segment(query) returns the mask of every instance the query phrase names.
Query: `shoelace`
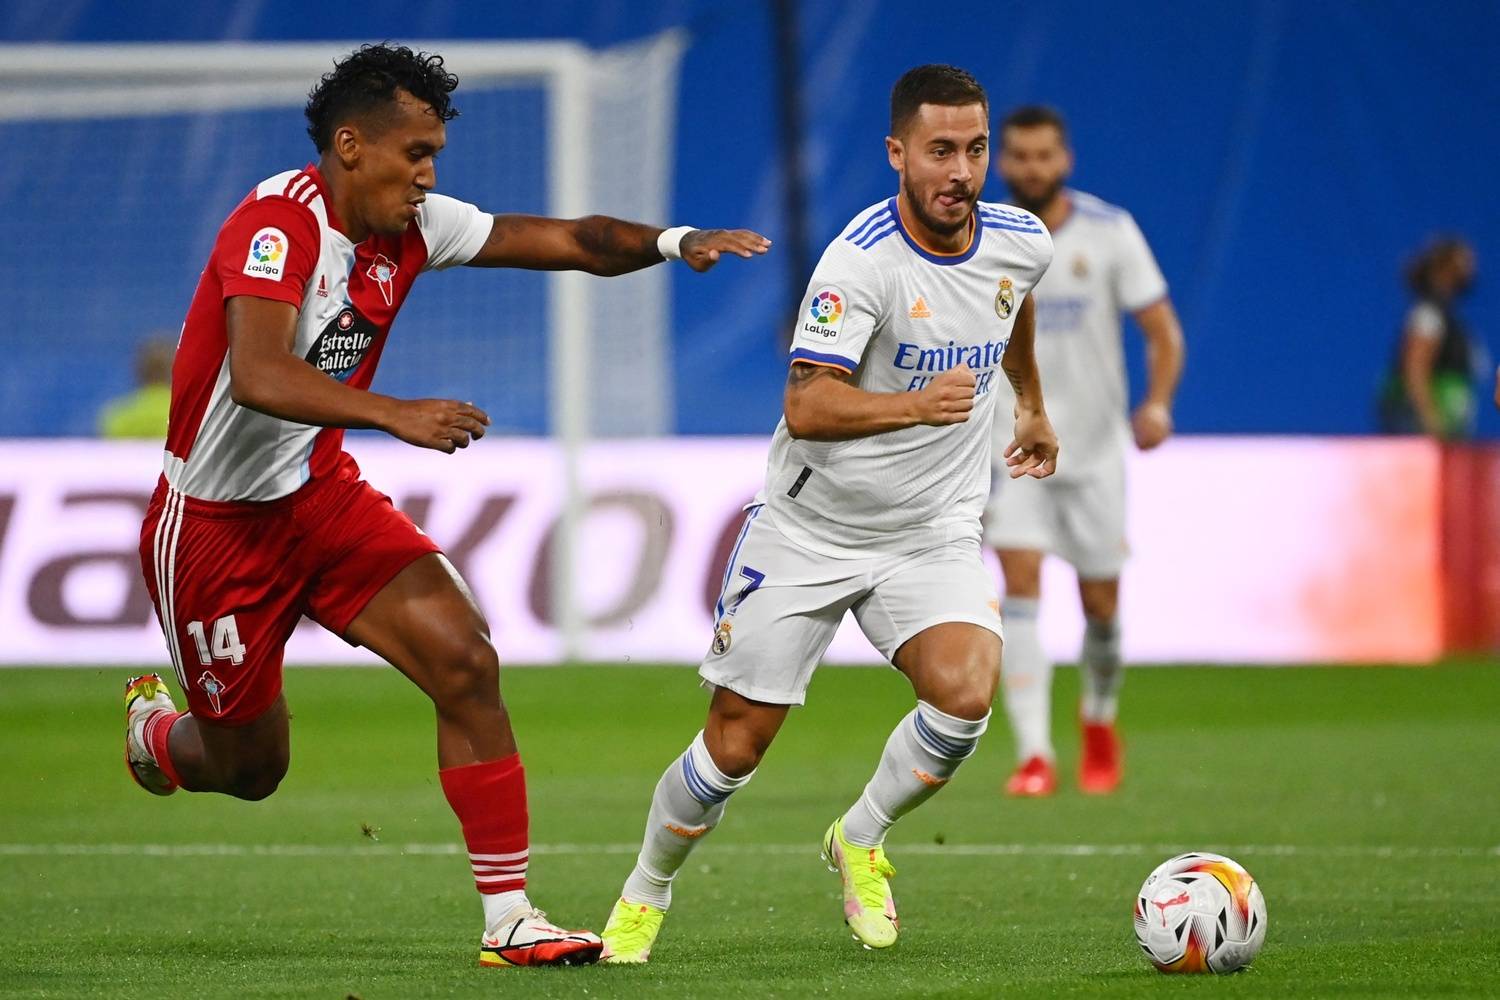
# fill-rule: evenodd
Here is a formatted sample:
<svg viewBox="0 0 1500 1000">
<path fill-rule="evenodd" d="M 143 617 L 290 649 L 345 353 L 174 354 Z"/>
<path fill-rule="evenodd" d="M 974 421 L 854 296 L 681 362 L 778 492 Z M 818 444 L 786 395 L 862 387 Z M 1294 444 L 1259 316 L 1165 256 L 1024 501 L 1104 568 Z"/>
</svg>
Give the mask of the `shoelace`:
<svg viewBox="0 0 1500 1000">
<path fill-rule="evenodd" d="M 851 873 L 857 895 L 862 905 L 877 909 L 884 907 L 886 889 L 885 880 L 896 876 L 896 869 L 881 849 L 860 849 L 864 856 L 854 865 Z"/>
<path fill-rule="evenodd" d="M 644 938 L 649 934 L 646 924 L 648 913 L 640 907 L 632 907 L 628 915 L 618 928 L 624 945 L 634 948 L 638 944 L 642 944 Z"/>
</svg>

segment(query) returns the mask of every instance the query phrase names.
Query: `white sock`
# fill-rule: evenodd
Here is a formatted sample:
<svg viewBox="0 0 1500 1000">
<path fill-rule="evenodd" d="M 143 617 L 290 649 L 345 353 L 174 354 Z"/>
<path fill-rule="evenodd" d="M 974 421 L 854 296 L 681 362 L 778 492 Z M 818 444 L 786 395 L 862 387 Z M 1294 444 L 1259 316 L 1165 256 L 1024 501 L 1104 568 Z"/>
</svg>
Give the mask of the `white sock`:
<svg viewBox="0 0 1500 1000">
<path fill-rule="evenodd" d="M 961 762 L 973 753 L 979 738 L 987 727 L 989 714 L 978 720 L 965 720 L 946 714 L 919 700 L 917 707 L 898 724 L 887 741 L 878 768 L 859 799 L 844 816 L 844 836 L 856 846 L 873 847 L 882 843 L 886 833 L 897 820 L 929 798 L 952 777 Z"/>
<path fill-rule="evenodd" d="M 501 923 L 519 908 L 530 910 L 532 906 L 524 889 L 490 894 L 480 893 L 487 932 L 495 931 Z"/>
<path fill-rule="evenodd" d="M 728 777 L 719 770 L 708 751 L 701 730 L 685 752 L 668 767 L 656 786 L 648 816 L 644 840 L 635 868 L 625 882 L 621 895 L 630 902 L 645 903 L 665 910 L 670 906 L 672 880 L 697 842 L 718 824 L 724 812 L 727 798 L 750 780 L 754 772 L 738 778 Z"/>
<path fill-rule="evenodd" d="M 1080 668 L 1080 680 L 1082 692 L 1081 713 L 1083 720 L 1090 723 L 1114 723 L 1117 714 L 1118 694 L 1123 678 L 1123 665 L 1120 652 L 1120 631 L 1117 618 L 1102 621 L 1090 620 L 1086 624 Z"/>
<path fill-rule="evenodd" d="M 1037 622 L 1039 607 L 1039 598 L 1007 597 L 1003 604 L 1004 642 L 1001 673 L 1004 702 L 1016 742 L 1018 762 L 1023 762 L 1038 755 L 1051 762 L 1056 757 L 1051 738 L 1051 696 L 1053 665 L 1042 648 Z"/>
</svg>

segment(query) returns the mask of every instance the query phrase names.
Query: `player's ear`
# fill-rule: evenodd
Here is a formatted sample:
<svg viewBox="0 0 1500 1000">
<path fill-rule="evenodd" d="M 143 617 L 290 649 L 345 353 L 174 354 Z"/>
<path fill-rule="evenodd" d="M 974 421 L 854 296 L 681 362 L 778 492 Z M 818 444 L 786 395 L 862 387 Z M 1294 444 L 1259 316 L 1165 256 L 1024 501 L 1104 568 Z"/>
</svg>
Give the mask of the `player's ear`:
<svg viewBox="0 0 1500 1000">
<path fill-rule="evenodd" d="M 360 157 L 360 137 L 356 129 L 349 125 L 344 125 L 335 130 L 330 147 L 346 169 L 351 169 L 357 164 Z"/>
<path fill-rule="evenodd" d="M 894 170 L 901 172 L 904 168 L 904 148 L 900 140 L 888 135 L 885 140 L 889 163 Z"/>
</svg>

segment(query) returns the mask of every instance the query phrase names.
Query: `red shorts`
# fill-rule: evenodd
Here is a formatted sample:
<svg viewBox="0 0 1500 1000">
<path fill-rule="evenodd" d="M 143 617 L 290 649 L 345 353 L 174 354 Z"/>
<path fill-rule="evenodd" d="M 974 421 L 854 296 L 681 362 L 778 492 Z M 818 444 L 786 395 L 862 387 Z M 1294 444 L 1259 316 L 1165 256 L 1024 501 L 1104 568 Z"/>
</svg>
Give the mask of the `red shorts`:
<svg viewBox="0 0 1500 1000">
<path fill-rule="evenodd" d="M 174 667 L 193 714 L 222 725 L 244 725 L 263 715 L 281 693 L 284 646 L 303 614 L 340 636 L 376 593 L 412 561 L 440 550 L 390 499 L 362 480 L 351 459 L 331 476 L 310 482 L 290 496 L 264 503 L 202 501 L 184 495 L 160 481 L 153 496 L 142 528 L 140 552 L 147 587 L 161 621 Z"/>
</svg>

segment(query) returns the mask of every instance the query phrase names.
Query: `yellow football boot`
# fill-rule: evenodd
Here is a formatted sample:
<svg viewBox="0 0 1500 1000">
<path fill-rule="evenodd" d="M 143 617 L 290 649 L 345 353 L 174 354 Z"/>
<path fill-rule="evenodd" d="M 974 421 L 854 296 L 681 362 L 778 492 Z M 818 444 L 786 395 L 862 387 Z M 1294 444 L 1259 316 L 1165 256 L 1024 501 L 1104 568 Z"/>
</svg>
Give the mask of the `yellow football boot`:
<svg viewBox="0 0 1500 1000">
<path fill-rule="evenodd" d="M 664 910 L 642 903 L 633 903 L 621 898 L 617 902 L 601 935 L 604 945 L 602 961 L 606 964 L 646 964 L 665 915 Z"/>
<path fill-rule="evenodd" d="M 823 842 L 822 855 L 830 870 L 840 874 L 843 888 L 845 921 L 857 940 L 869 949 L 888 948 L 897 942 L 899 925 L 893 896 L 888 881 L 896 875 L 896 870 L 886 857 L 882 846 L 864 847 L 851 844 L 844 837 L 842 816 L 829 827 Z"/>
</svg>

